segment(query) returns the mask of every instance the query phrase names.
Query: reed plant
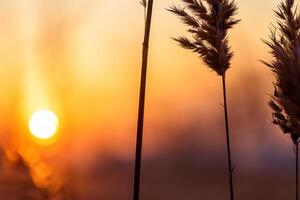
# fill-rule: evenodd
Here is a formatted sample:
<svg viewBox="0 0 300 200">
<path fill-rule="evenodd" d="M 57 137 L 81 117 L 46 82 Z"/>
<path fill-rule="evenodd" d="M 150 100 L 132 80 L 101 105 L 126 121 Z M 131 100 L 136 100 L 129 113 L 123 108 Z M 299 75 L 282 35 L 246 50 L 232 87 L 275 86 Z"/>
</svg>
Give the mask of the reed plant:
<svg viewBox="0 0 300 200">
<path fill-rule="evenodd" d="M 269 40 L 264 40 L 265 44 L 267 44 L 270 49 L 270 53 L 273 58 L 270 62 L 261 61 L 271 69 L 275 77 L 274 90 L 269 105 L 272 110 L 273 123 L 279 126 L 284 134 L 290 135 L 293 145 L 295 153 L 295 198 L 298 200 L 299 196 L 298 188 L 299 172 L 298 174 L 299 166 L 298 162 L 299 148 L 300 126 L 300 15 L 296 8 L 294 0 L 282 0 L 275 13 L 277 20 L 276 24 L 271 26 L 270 31 L 271 32 Z"/>
<path fill-rule="evenodd" d="M 228 166 L 229 187 L 230 193 L 230 199 L 234 200 L 233 172 L 231 155 L 230 134 L 228 114 L 226 90 L 226 71 L 230 68 L 230 64 L 233 54 L 229 45 L 228 30 L 238 23 L 240 20 L 234 18 L 238 10 L 234 0 L 182 0 L 184 7 L 178 6 L 172 6 L 167 9 L 169 11 L 180 17 L 184 24 L 188 26 L 187 32 L 192 36 L 190 38 L 181 35 L 179 38 L 174 38 L 183 48 L 191 50 L 199 56 L 208 67 L 217 73 L 217 75 L 221 77 L 222 83 L 224 106 L 224 110 L 226 135 Z"/>
<path fill-rule="evenodd" d="M 140 2 L 144 8 L 145 18 L 145 29 L 143 46 L 142 59 L 142 66 L 141 75 L 140 90 L 139 101 L 138 116 L 137 131 L 137 135 L 135 155 L 135 166 L 134 183 L 133 200 L 139 200 L 140 198 L 140 179 L 141 169 L 142 149 L 143 137 L 144 117 L 145 103 L 146 85 L 147 75 L 148 55 L 149 43 L 152 17 L 153 1 L 154 0 L 143 0 Z"/>
</svg>

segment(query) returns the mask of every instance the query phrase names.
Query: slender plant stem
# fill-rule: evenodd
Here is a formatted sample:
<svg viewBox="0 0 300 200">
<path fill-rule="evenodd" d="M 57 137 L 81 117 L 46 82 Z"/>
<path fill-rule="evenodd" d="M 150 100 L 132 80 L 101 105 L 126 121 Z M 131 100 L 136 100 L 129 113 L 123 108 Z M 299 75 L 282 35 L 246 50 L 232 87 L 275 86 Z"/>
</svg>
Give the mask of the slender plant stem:
<svg viewBox="0 0 300 200">
<path fill-rule="evenodd" d="M 138 114 L 137 135 L 136 146 L 135 165 L 134 186 L 133 196 L 133 200 L 139 200 L 140 196 L 140 180 L 141 168 L 142 148 L 143 134 L 144 114 L 145 100 L 146 82 L 147 72 L 148 56 L 149 42 L 151 25 L 152 13 L 153 4 L 153 0 L 149 0 L 147 10 L 147 15 L 146 19 L 145 32 L 143 46 L 142 64 L 141 79 L 140 87 L 139 106 Z"/>
<path fill-rule="evenodd" d="M 227 146 L 228 164 L 228 170 L 229 182 L 230 196 L 230 200 L 234 200 L 234 196 L 233 181 L 233 172 L 231 156 L 230 136 L 229 127 L 228 113 L 227 104 L 226 84 L 226 82 L 225 73 L 222 77 L 223 94 L 224 100 L 224 110 L 225 118 L 226 136 Z"/>
<path fill-rule="evenodd" d="M 296 164 L 295 168 L 296 166 L 295 171 L 296 172 L 295 175 L 296 176 L 295 179 L 296 183 L 295 187 L 297 188 L 295 188 L 296 194 L 296 200 L 300 199 L 299 198 L 299 188 L 298 190 L 299 186 L 298 188 L 299 180 L 299 144 L 297 141 L 295 144 L 295 164 Z"/>
</svg>

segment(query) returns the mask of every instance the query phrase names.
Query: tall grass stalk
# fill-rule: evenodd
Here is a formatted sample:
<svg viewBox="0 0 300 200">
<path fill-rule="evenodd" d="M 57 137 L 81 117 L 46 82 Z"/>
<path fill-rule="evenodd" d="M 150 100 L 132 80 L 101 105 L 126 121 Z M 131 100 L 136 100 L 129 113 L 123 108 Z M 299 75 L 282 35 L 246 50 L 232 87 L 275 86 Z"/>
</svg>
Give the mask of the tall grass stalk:
<svg viewBox="0 0 300 200">
<path fill-rule="evenodd" d="M 296 166 L 295 171 L 296 171 L 295 175 L 296 176 L 295 178 L 296 180 L 295 183 L 296 181 L 295 185 L 296 189 L 295 187 L 296 193 L 296 200 L 300 199 L 299 198 L 299 188 L 298 190 L 299 186 L 299 143 L 297 143 L 295 144 L 296 154 L 295 152 L 296 158 Z"/>
<path fill-rule="evenodd" d="M 147 74 L 148 54 L 149 44 L 151 25 L 152 16 L 153 0 L 149 0 L 148 3 L 146 1 L 142 1 L 144 7 L 147 7 L 145 29 L 143 46 L 142 61 L 141 79 L 140 86 L 139 107 L 138 112 L 137 135 L 136 145 L 135 166 L 134 183 L 133 200 L 139 200 L 140 196 L 140 179 L 141 169 L 142 149 L 143 135 L 144 117 L 145 99 Z"/>
<path fill-rule="evenodd" d="M 275 77 L 274 90 L 271 100 L 269 104 L 273 111 L 273 123 L 279 126 L 284 134 L 289 134 L 293 143 L 295 152 L 295 199 L 298 200 L 299 196 L 298 182 L 299 178 L 299 157 L 300 118 L 300 41 L 300 15 L 295 5 L 295 0 L 282 0 L 275 12 L 277 19 L 276 25 L 274 25 L 270 28 L 271 34 L 269 40 L 263 41 L 269 46 L 273 60 L 269 62 L 261 61 L 271 69 Z"/>
<path fill-rule="evenodd" d="M 226 84 L 226 78 L 224 74 L 222 77 L 223 94 L 224 102 L 224 111 L 225 119 L 226 137 L 227 149 L 228 167 L 229 184 L 230 194 L 230 199 L 233 200 L 234 198 L 233 178 L 233 172 L 231 154 L 230 136 L 229 125 L 228 114 L 227 101 Z"/>
<path fill-rule="evenodd" d="M 228 37 L 228 30 L 230 29 L 240 21 L 233 18 L 237 14 L 237 9 L 234 0 L 182 0 L 184 7 L 176 6 L 172 6 L 167 9 L 168 10 L 181 18 L 184 23 L 189 27 L 187 31 L 192 37 L 192 39 L 182 36 L 178 38 L 174 38 L 183 48 L 191 50 L 195 53 L 197 53 L 207 66 L 213 70 L 221 77 L 222 81 L 224 104 L 224 108 L 226 135 L 227 151 L 228 171 L 229 183 L 230 199 L 234 200 L 234 193 L 233 174 L 231 154 L 230 134 L 227 103 L 226 86 L 226 72 L 230 66 L 230 62 L 233 56 L 233 53 L 230 49 Z"/>
</svg>

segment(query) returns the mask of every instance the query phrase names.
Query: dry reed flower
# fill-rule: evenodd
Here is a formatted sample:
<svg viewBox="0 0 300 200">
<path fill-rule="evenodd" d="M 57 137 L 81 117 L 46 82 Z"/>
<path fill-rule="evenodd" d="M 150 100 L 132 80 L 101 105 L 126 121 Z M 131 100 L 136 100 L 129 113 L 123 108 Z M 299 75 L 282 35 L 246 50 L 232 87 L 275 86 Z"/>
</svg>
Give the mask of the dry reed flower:
<svg viewBox="0 0 300 200">
<path fill-rule="evenodd" d="M 274 86 L 274 91 L 272 97 L 272 99 L 269 104 L 273 111 L 273 123 L 280 126 L 281 130 L 286 134 L 290 134 L 294 143 L 297 143 L 300 135 L 300 87 L 300 36 L 299 32 L 300 28 L 300 18 L 295 9 L 293 12 L 294 0 L 286 0 L 282 1 L 275 12 L 278 19 L 277 22 L 277 26 L 272 26 L 271 30 L 270 41 L 263 41 L 269 46 L 271 50 L 270 52 L 274 59 L 270 62 L 261 61 L 271 69 L 276 79 Z"/>
<path fill-rule="evenodd" d="M 209 68 L 213 69 L 219 76 L 225 75 L 225 72 L 230 68 L 230 61 L 233 56 L 233 53 L 230 49 L 228 38 L 228 30 L 240 21 L 232 17 L 237 14 L 237 8 L 234 1 L 224 0 L 182 0 L 186 6 L 182 7 L 178 6 L 173 6 L 167 9 L 169 11 L 179 16 L 185 24 L 190 28 L 186 31 L 192 35 L 192 39 L 182 36 L 178 38 L 173 38 L 184 48 L 189 49 L 198 54 Z"/>
<path fill-rule="evenodd" d="M 185 6 L 184 7 L 176 6 L 172 6 L 167 9 L 169 11 L 180 17 L 184 24 L 185 24 L 189 27 L 187 31 L 192 37 L 192 39 L 182 36 L 178 38 L 172 38 L 176 41 L 184 48 L 191 50 L 199 55 L 206 65 L 213 70 L 220 76 L 222 77 L 223 95 L 224 101 L 224 109 L 226 132 L 228 164 L 229 187 L 230 191 L 230 199 L 234 200 L 233 177 L 233 173 L 231 157 L 230 136 L 227 104 L 225 75 L 227 70 L 230 68 L 230 62 L 233 56 L 233 53 L 229 47 L 228 30 L 238 23 L 240 20 L 233 18 L 237 13 L 237 7 L 234 0 L 182 0 Z"/>
<path fill-rule="evenodd" d="M 276 79 L 274 86 L 274 91 L 269 105 L 273 111 L 273 123 L 279 126 L 284 134 L 289 134 L 295 147 L 296 157 L 295 156 L 296 162 L 296 200 L 298 200 L 299 193 L 298 188 L 299 173 L 298 172 L 299 165 L 298 161 L 299 149 L 300 125 L 300 31 L 300 16 L 295 7 L 295 0 L 283 0 L 279 5 L 277 10 L 275 12 L 277 19 L 276 25 L 270 28 L 271 33 L 269 41 L 264 41 L 269 47 L 273 60 L 269 62 L 261 61 L 271 69 Z"/>
</svg>

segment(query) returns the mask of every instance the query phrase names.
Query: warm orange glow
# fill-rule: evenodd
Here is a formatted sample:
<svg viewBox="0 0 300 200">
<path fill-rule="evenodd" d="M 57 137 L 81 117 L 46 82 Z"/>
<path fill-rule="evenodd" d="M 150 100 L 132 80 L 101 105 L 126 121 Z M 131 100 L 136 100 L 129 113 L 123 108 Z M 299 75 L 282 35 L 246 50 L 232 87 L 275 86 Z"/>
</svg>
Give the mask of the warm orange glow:
<svg viewBox="0 0 300 200">
<path fill-rule="evenodd" d="M 134 165 L 142 56 L 145 20 L 143 7 L 138 3 L 142 0 L 82 0 L 74 1 L 48 0 L 0 0 L 0 169 L 0 200 L 21 199 L 23 188 L 28 198 L 39 199 L 47 198 L 56 199 L 128 199 L 132 192 L 130 183 L 132 178 L 128 173 Z M 172 38 L 180 35 L 190 37 L 180 19 L 164 9 L 174 5 L 184 5 L 183 0 L 154 0 L 153 15 L 149 47 L 143 145 L 143 170 L 149 179 L 143 185 L 146 189 L 144 199 L 184 199 L 188 193 L 189 199 L 224 199 L 227 192 L 226 168 L 226 147 L 221 79 L 208 69 L 196 54 L 180 47 Z M 274 11 L 280 0 L 251 0 L 236 1 L 239 8 L 237 18 L 243 20 L 229 32 L 229 40 L 234 54 L 231 67 L 227 74 L 228 106 L 234 162 L 240 174 L 239 184 L 241 199 L 292 199 L 289 195 L 293 182 L 291 169 L 294 157 L 289 136 L 284 137 L 279 128 L 273 125 L 271 110 L 267 104 L 273 91 L 272 83 L 275 79 L 270 70 L 257 60 L 271 61 L 268 47 L 260 39 L 268 39 L 270 24 L 276 21 Z M 59 194 L 44 194 L 39 196 L 33 186 L 50 193 L 62 192 L 66 197 Z M 158 179 L 162 184 L 154 184 Z M 282 189 L 274 192 L 272 188 Z M 255 187 L 259 190 L 253 193 Z M 249 185 L 250 191 L 245 190 Z"/>
<path fill-rule="evenodd" d="M 33 136 L 34 136 L 41 139 L 48 139 L 54 136 L 55 133 L 57 129 L 58 123 L 58 118 L 52 111 L 45 109 L 35 112 L 31 117 L 29 123 L 29 128 Z"/>
</svg>

